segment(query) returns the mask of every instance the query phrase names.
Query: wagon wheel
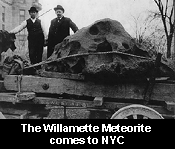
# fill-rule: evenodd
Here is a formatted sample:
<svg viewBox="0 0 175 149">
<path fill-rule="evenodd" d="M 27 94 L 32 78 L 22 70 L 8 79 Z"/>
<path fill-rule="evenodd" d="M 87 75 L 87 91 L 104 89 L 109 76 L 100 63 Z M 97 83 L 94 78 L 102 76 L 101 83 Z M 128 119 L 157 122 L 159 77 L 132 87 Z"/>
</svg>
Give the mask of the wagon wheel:
<svg viewBox="0 0 175 149">
<path fill-rule="evenodd" d="M 131 106 L 127 106 L 123 108 L 122 108 L 115 113 L 111 118 L 112 119 L 163 119 L 163 118 L 158 112 L 151 108 L 141 105 L 129 105 Z"/>
</svg>

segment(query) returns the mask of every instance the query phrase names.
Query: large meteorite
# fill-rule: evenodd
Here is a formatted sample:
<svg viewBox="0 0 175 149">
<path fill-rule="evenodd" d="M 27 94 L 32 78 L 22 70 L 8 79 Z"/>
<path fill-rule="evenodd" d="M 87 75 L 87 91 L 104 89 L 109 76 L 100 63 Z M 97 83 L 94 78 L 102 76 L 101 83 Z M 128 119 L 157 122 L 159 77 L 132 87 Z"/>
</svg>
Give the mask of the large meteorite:
<svg viewBox="0 0 175 149">
<path fill-rule="evenodd" d="M 125 30 L 121 23 L 117 21 L 109 19 L 105 19 L 97 21 L 95 23 L 87 27 L 83 28 L 80 30 L 75 34 L 66 38 L 65 39 L 62 43 L 57 45 L 55 48 L 55 53 L 51 56 L 55 58 L 55 56 L 59 58 L 59 57 L 63 57 L 75 54 L 89 53 L 100 52 L 108 52 L 115 51 L 128 53 L 140 56 L 148 56 L 147 52 L 138 48 L 137 47 L 133 39 Z"/>
<path fill-rule="evenodd" d="M 143 50 L 138 48 L 135 43 L 131 36 L 127 33 L 122 25 L 117 21 L 109 19 L 104 19 L 95 22 L 95 23 L 87 27 L 83 28 L 73 35 L 66 38 L 62 43 L 57 45 L 55 48 L 54 54 L 48 59 L 52 61 L 59 60 L 59 61 L 48 64 L 45 68 L 46 71 L 65 73 L 71 73 L 76 74 L 81 73 L 88 77 L 95 77 L 96 79 L 101 78 L 105 79 L 124 78 L 131 78 L 150 77 L 155 67 L 155 60 L 151 58 L 147 52 Z M 157 77 L 168 76 L 173 76 L 174 72 L 165 65 L 161 63 L 159 68 Z"/>
</svg>

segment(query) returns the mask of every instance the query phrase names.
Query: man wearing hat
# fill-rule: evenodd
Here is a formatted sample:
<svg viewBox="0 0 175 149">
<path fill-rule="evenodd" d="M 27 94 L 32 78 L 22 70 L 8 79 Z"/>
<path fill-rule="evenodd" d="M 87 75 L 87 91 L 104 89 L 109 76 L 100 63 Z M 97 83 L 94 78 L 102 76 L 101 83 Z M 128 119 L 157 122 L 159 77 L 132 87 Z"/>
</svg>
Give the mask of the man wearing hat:
<svg viewBox="0 0 175 149">
<path fill-rule="evenodd" d="M 38 14 L 38 9 L 37 11 L 36 7 L 31 7 L 29 11 L 30 17 L 28 20 L 26 20 L 20 25 L 11 31 L 9 32 L 15 34 L 20 32 L 24 29 L 27 28 L 28 32 L 28 40 L 29 56 L 31 63 L 31 64 L 35 64 L 41 62 L 42 60 L 43 49 L 45 40 L 47 39 L 47 36 L 45 28 L 42 22 L 42 21 L 37 18 Z"/>
<path fill-rule="evenodd" d="M 65 38 L 70 35 L 70 28 L 72 29 L 74 33 L 78 30 L 78 28 L 74 22 L 69 18 L 63 16 L 64 12 L 65 12 L 64 8 L 60 5 L 56 5 L 58 6 L 54 8 L 55 12 L 57 16 L 57 18 L 53 19 L 51 22 L 51 24 L 49 30 L 48 39 L 48 43 L 47 58 L 49 58 L 52 54 L 54 50 L 54 48 L 57 44 L 62 42 L 64 39 Z"/>
</svg>

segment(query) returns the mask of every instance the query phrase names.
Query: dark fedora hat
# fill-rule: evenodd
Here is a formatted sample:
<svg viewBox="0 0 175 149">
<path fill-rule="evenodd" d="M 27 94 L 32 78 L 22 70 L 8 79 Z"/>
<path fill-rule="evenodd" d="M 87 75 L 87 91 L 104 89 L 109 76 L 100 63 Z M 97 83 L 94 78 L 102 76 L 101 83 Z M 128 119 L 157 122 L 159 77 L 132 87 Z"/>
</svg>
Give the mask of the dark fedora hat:
<svg viewBox="0 0 175 149">
<path fill-rule="evenodd" d="M 31 7 L 29 11 L 29 13 L 32 12 L 37 12 L 39 11 L 35 8 L 37 7 Z"/>
<path fill-rule="evenodd" d="M 65 11 L 63 7 L 60 5 L 56 5 L 58 6 L 54 8 L 55 11 L 61 9 L 59 10 L 63 10 L 63 13 Z"/>
</svg>

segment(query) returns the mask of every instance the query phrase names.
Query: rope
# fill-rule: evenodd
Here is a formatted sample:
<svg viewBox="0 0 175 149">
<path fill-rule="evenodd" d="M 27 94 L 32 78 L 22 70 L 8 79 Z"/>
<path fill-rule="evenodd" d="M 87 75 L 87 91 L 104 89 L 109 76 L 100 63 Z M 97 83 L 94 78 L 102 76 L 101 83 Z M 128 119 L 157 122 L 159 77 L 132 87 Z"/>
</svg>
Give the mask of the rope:
<svg viewBox="0 0 175 149">
<path fill-rule="evenodd" d="M 49 60 L 49 58 L 47 62 L 47 60 L 43 62 L 38 63 L 25 68 L 24 68 L 25 70 L 28 69 L 42 65 L 49 64 L 54 62 L 58 62 L 64 59 L 74 58 L 75 57 L 79 57 L 93 55 L 100 55 L 115 54 L 122 55 L 138 58 L 148 60 L 153 61 L 153 59 L 139 56 L 134 55 L 120 52 L 112 51 L 114 52 L 103 52 L 91 53 L 77 54 L 64 57 L 56 59 L 57 60 Z"/>
</svg>

